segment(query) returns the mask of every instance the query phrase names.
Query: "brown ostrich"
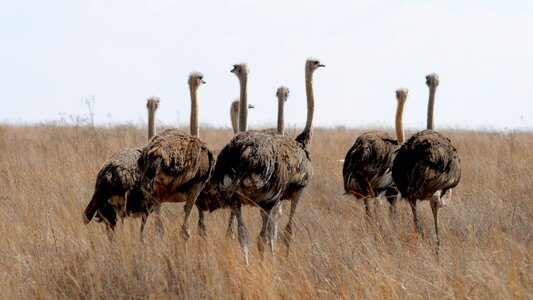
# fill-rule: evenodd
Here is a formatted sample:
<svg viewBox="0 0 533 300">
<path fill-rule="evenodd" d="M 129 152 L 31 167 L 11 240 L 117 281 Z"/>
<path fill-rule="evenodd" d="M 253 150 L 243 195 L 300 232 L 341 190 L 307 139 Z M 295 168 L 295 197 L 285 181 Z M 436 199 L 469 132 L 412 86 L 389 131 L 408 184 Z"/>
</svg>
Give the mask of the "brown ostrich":
<svg viewBox="0 0 533 300">
<path fill-rule="evenodd" d="M 402 120 L 403 110 L 408 93 L 408 89 L 397 89 L 396 94 L 397 101 L 396 120 L 395 124 L 397 140 L 394 140 L 387 132 L 367 132 L 358 137 L 347 153 L 344 162 L 343 169 L 344 189 L 346 193 L 355 196 L 356 199 L 363 199 L 367 216 L 370 216 L 369 199 L 379 197 L 381 197 L 384 193 L 390 205 L 390 212 L 391 216 L 395 216 L 397 196 L 398 192 L 392 179 L 391 172 L 394 154 L 398 147 L 404 140 L 404 136 Z"/>
<path fill-rule="evenodd" d="M 312 132 L 312 124 L 314 109 L 314 99 L 312 85 L 312 75 L 315 70 L 325 66 L 315 59 L 308 59 L 305 66 L 307 101 L 308 109 L 306 126 L 301 134 L 294 139 L 280 135 L 274 135 L 258 131 L 248 131 L 237 134 L 220 152 L 212 177 L 212 182 L 220 194 L 220 202 L 215 201 L 211 203 L 224 207 L 230 207 L 238 222 L 238 236 L 244 255 L 245 263 L 248 264 L 248 239 L 247 230 L 242 218 L 241 205 L 256 205 L 261 209 L 262 227 L 258 240 L 258 249 L 263 256 L 265 243 L 268 242 L 273 255 L 274 251 L 281 198 L 291 200 L 291 210 L 288 224 L 285 230 L 287 235 L 292 237 L 292 227 L 294 214 L 301 195 L 304 188 L 308 185 L 312 172 L 309 154 L 309 148 Z M 236 74 L 241 84 L 241 108 L 246 107 L 246 92 L 247 68 L 236 64 L 232 72 Z M 241 117 L 244 112 L 240 110 Z"/>
<path fill-rule="evenodd" d="M 87 225 L 93 217 L 98 222 L 104 222 L 109 234 L 114 231 L 118 217 L 123 218 L 127 216 L 134 215 L 139 212 L 140 207 L 135 204 L 142 203 L 143 197 L 140 185 L 140 176 L 137 161 L 141 153 L 140 149 L 121 149 L 110 156 L 108 160 L 104 163 L 97 175 L 94 194 L 90 202 L 84 212 L 84 220 Z M 159 106 L 159 98 L 152 97 L 147 100 L 148 118 L 148 140 L 155 134 L 156 129 L 155 120 L 155 113 Z"/>
<path fill-rule="evenodd" d="M 210 175 L 213 165 L 213 155 L 204 142 L 198 138 L 199 130 L 197 92 L 198 87 L 204 83 L 202 73 L 190 73 L 188 84 L 190 89 L 191 103 L 190 135 L 178 129 L 169 129 L 164 131 L 152 138 L 149 144 L 143 148 L 138 164 L 141 175 L 141 186 L 146 196 L 142 218 L 141 231 L 142 233 L 148 216 L 152 211 L 156 211 L 156 224 L 161 234 L 165 232 L 159 216 L 160 209 L 162 202 L 185 202 L 185 216 L 182 226 L 182 231 L 186 239 L 190 236 L 188 222 L 192 208 L 199 194 Z"/>
<path fill-rule="evenodd" d="M 425 80 L 430 90 L 427 129 L 417 133 L 407 140 L 405 144 L 400 147 L 393 162 L 392 175 L 397 187 L 403 198 L 409 201 L 413 214 L 414 222 L 417 232 L 423 237 L 422 228 L 417 213 L 417 200 L 425 200 L 430 199 L 431 208 L 433 213 L 436 238 L 437 242 L 436 253 L 439 254 L 440 243 L 438 225 L 438 210 L 443 204 L 443 196 L 459 183 L 461 175 L 460 161 L 459 154 L 448 138 L 433 129 L 433 111 L 435 90 L 439 83 L 439 77 L 435 74 L 428 74 Z"/>
<path fill-rule="evenodd" d="M 270 128 L 261 131 L 269 134 L 277 134 L 284 135 L 284 105 L 287 100 L 289 93 L 289 88 L 282 86 L 277 89 L 276 95 L 278 99 L 278 109 L 277 128 Z M 236 222 L 236 216 L 232 211 L 229 222 L 226 235 L 229 236 L 233 236 L 233 226 Z M 234 132 L 236 132 L 236 128 L 234 128 Z M 248 108 L 253 107 L 249 105 Z M 233 117 L 232 120 L 233 123 Z M 237 131 L 238 134 L 238 128 Z"/>
</svg>

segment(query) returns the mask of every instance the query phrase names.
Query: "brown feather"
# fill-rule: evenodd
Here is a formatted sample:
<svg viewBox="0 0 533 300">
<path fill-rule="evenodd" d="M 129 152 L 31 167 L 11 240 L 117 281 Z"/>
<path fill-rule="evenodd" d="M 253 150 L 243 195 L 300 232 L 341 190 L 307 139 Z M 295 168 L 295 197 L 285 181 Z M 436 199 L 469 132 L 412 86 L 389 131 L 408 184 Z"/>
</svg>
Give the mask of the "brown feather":
<svg viewBox="0 0 533 300">
<path fill-rule="evenodd" d="M 260 206 L 269 206 L 281 199 L 288 189 L 296 187 L 303 188 L 309 183 L 312 172 L 308 151 L 299 143 L 285 136 L 256 131 L 247 131 L 237 135 L 220 151 L 213 175 L 213 182 L 222 192 L 226 193 L 222 205 L 234 207 L 243 204 L 249 204 L 254 203 Z M 238 195 L 239 201 L 235 202 L 234 194 Z"/>
<path fill-rule="evenodd" d="M 148 145 L 143 148 L 139 162 L 139 166 L 142 176 L 141 182 L 143 190 L 151 196 L 150 198 L 156 203 L 167 202 L 181 202 L 185 201 L 191 197 L 201 189 L 209 177 L 212 168 L 213 160 L 213 154 L 199 138 L 190 135 L 178 129 L 168 129 L 153 138 Z"/>
<path fill-rule="evenodd" d="M 417 199 L 421 200 L 428 199 L 438 190 L 443 190 L 443 194 L 449 189 L 454 187 L 459 183 L 461 175 L 460 162 L 459 154 L 448 138 L 439 133 L 432 130 L 424 130 L 412 136 L 398 151 L 393 163 L 392 176 L 399 190 L 404 198 L 409 199 Z"/>
<path fill-rule="evenodd" d="M 103 165 L 97 175 L 94 194 L 90 202 L 84 212 L 84 217 L 85 223 L 89 223 L 96 213 L 97 221 L 105 221 L 107 225 L 113 228 L 116 224 L 117 217 L 125 217 L 131 213 L 136 213 L 132 206 L 126 203 L 126 199 L 133 201 L 138 201 L 135 197 L 142 197 L 142 193 L 140 193 L 140 176 L 137 161 L 141 152 L 139 149 L 121 149 L 110 156 L 108 160 Z"/>
<path fill-rule="evenodd" d="M 353 145 L 347 153 L 344 161 L 343 170 L 344 188 L 346 193 L 351 194 L 359 198 L 375 197 L 381 192 L 390 189 L 394 189 L 394 185 L 391 175 L 392 164 L 394 153 L 398 147 L 397 142 L 388 133 L 375 131 L 364 133 L 356 139 Z"/>
</svg>

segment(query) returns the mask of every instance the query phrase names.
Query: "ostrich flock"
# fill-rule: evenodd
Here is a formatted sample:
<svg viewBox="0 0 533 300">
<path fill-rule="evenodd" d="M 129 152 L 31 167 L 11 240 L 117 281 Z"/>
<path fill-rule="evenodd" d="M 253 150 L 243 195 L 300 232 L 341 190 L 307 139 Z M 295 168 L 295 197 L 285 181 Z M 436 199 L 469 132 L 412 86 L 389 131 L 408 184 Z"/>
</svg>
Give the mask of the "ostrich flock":
<svg viewBox="0 0 533 300">
<path fill-rule="evenodd" d="M 283 239 L 288 247 L 293 235 L 294 216 L 304 188 L 309 184 L 312 174 L 310 147 L 314 109 L 313 75 L 316 70 L 324 66 L 319 60 L 310 58 L 305 63 L 305 84 L 307 100 L 307 120 L 303 131 L 294 138 L 284 135 L 283 108 L 290 92 L 287 87 L 277 89 L 278 105 L 277 129 L 247 130 L 247 110 L 254 107 L 247 102 L 248 69 L 246 64 L 236 64 L 231 71 L 238 78 L 240 85 L 240 98 L 231 104 L 230 114 L 234 135 L 216 156 L 199 137 L 199 127 L 197 89 L 205 82 L 201 73 L 191 73 L 188 81 L 191 100 L 190 133 L 175 129 L 168 129 L 156 134 L 155 113 L 159 105 L 159 97 L 148 98 L 148 144 L 142 149 L 122 149 L 111 155 L 97 174 L 94 194 L 84 212 L 84 220 L 86 224 L 93 220 L 104 223 L 111 238 L 118 218 L 141 217 L 141 239 L 149 215 L 154 211 L 156 228 L 162 236 L 165 229 L 160 217 L 162 202 L 185 202 L 185 215 L 182 225 L 184 239 L 190 236 L 188 223 L 192 209 L 196 206 L 199 213 L 198 229 L 201 236 L 206 236 L 205 212 L 229 207 L 231 214 L 227 230 L 227 236 L 233 235 L 233 226 L 237 222 L 237 236 L 242 248 L 245 264 L 248 265 L 248 236 L 241 209 L 242 205 L 253 205 L 260 209 L 262 227 L 257 241 L 259 253 L 263 257 L 266 243 L 274 256 L 278 222 L 281 212 L 282 200 L 290 200 L 290 212 Z M 435 225 L 437 258 L 439 251 L 438 210 L 443 204 L 444 196 L 459 183 L 461 173 L 459 155 L 449 139 L 433 129 L 433 112 L 435 92 L 440 80 L 436 74 L 428 74 L 425 79 L 430 91 L 426 130 L 420 131 L 405 141 L 402 123 L 403 108 L 408 94 L 408 89 L 397 89 L 396 139 L 385 132 L 372 131 L 361 134 L 346 154 L 342 169 L 345 192 L 363 200 L 367 215 L 370 216 L 369 199 L 384 197 L 389 201 L 391 218 L 395 218 L 398 194 L 409 203 L 412 210 L 416 232 L 424 236 L 417 213 L 417 200 L 430 200 Z"/>
</svg>

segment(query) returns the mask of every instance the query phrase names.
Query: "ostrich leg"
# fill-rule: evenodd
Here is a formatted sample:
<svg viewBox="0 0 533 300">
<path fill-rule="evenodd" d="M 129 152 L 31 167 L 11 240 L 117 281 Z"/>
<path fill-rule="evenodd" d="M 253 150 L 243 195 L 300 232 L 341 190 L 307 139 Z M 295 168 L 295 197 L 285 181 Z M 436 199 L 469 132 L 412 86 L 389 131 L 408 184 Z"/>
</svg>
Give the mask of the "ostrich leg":
<svg viewBox="0 0 533 300">
<path fill-rule="evenodd" d="M 424 239 L 424 233 L 423 235 L 422 227 L 420 221 L 418 217 L 417 210 L 417 200 L 415 199 L 409 199 L 409 202 L 412 210 L 414 223 L 416 228 L 417 233 L 420 234 Z"/>
</svg>

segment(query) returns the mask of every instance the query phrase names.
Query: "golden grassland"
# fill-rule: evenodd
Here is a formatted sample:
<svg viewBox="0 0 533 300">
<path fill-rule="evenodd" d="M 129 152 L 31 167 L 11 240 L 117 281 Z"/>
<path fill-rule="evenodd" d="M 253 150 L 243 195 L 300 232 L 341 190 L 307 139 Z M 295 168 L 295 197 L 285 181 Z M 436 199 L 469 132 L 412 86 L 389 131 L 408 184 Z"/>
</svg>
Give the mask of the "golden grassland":
<svg viewBox="0 0 533 300">
<path fill-rule="evenodd" d="M 399 202 L 397 220 L 390 220 L 386 201 L 373 205 L 374 219 L 366 219 L 362 204 L 343 194 L 341 160 L 361 130 L 338 129 L 315 129 L 311 149 L 314 171 L 312 182 L 305 191 L 297 211 L 295 236 L 289 254 L 281 242 L 277 244 L 275 261 L 270 254 L 261 261 L 255 244 L 261 223 L 257 208 L 245 208 L 244 213 L 250 237 L 250 267 L 244 266 L 238 241 L 224 237 L 229 211 L 222 210 L 207 214 L 208 236 L 204 241 L 196 231 L 197 211 L 193 213 L 190 225 L 194 234 L 185 242 L 179 231 L 183 216 L 183 204 L 164 204 L 162 214 L 167 233 L 161 238 L 156 232 L 152 217 L 148 222 L 146 242 L 142 243 L 139 236 L 140 219 L 128 219 L 119 224 L 114 240 L 109 240 L 101 223 L 82 224 L 82 212 L 92 195 L 96 173 L 111 153 L 122 147 L 141 147 L 146 143 L 145 130 L 130 125 L 108 127 L 39 125 L 35 126 L 19 126 L 1 125 L 0 132 L 0 298 L 242 298 L 246 299 L 269 298 L 374 298 L 378 299 L 457 298 L 533 299 L 533 132 L 502 133 L 466 131 L 444 131 L 452 140 L 461 155 L 463 175 L 450 203 L 440 211 L 441 237 L 442 242 L 440 260 L 436 258 L 431 212 L 428 201 L 419 204 L 427 239 L 420 239 L 414 232 L 411 210 L 406 202 Z M 202 139 L 217 152 L 231 136 L 230 129 L 202 129 Z M 280 228 L 286 225 L 288 206 L 286 202 Z"/>
</svg>

